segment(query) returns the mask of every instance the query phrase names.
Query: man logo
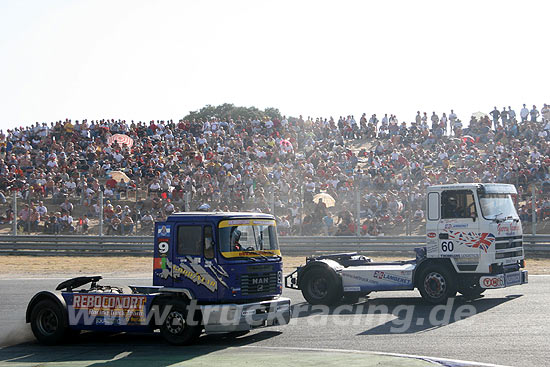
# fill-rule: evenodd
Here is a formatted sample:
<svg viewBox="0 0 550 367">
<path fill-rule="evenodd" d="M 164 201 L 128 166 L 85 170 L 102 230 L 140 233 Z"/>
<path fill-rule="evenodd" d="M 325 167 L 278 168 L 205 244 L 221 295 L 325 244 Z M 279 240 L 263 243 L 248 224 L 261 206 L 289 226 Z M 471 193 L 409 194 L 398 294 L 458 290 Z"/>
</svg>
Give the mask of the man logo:
<svg viewBox="0 0 550 367">
<path fill-rule="evenodd" d="M 268 284 L 269 282 L 269 278 L 267 277 L 263 278 L 254 278 L 252 279 L 252 283 L 253 285 L 257 285 Z"/>
</svg>

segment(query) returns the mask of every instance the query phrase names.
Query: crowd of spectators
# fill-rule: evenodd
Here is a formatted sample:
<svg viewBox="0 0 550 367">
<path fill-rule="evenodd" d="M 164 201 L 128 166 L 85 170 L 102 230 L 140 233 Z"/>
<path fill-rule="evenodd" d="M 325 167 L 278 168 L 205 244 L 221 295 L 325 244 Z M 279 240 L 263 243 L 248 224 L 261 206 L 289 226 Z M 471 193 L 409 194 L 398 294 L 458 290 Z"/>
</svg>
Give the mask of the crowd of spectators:
<svg viewBox="0 0 550 367">
<path fill-rule="evenodd" d="M 238 116 L 192 120 L 137 122 L 120 120 L 60 121 L 0 131 L 0 201 L 6 203 L 6 197 L 17 191 L 24 204 L 18 211 L 18 227 L 28 231 L 42 230 L 49 233 L 87 232 L 90 218 L 99 218 L 102 205 L 106 234 L 130 234 L 139 230 L 152 231 L 154 220 L 162 220 L 175 211 L 203 208 L 225 211 L 256 210 L 276 213 L 281 234 L 331 234 L 344 235 L 356 233 L 355 202 L 360 199 L 360 234 L 379 235 L 387 228 L 403 224 L 406 216 L 417 223 L 424 220 L 424 187 L 434 184 L 466 182 L 499 182 L 516 184 L 521 196 L 532 181 L 544 182 L 548 178 L 550 163 L 550 108 L 546 105 L 540 110 L 523 106 L 518 115 L 510 106 L 492 110 L 489 114 L 475 113 L 465 125 L 454 111 L 438 114 L 418 111 L 413 121 L 401 121 L 394 115 L 329 118 L 272 118 L 244 119 Z M 133 146 L 107 142 L 113 134 L 124 134 L 133 139 Z M 318 193 L 326 193 L 334 199 L 334 208 L 315 198 Z M 111 174 L 114 170 L 122 172 L 130 179 L 117 181 Z M 8 222 L 14 219 L 9 208 L 0 220 Z M 528 216 L 531 205 L 527 204 L 519 209 L 524 217 Z M 74 206 L 85 208 L 73 219 Z M 51 202 L 52 213 L 44 206 L 44 201 Z M 104 203 L 99 202 L 99 192 L 103 193 Z"/>
</svg>

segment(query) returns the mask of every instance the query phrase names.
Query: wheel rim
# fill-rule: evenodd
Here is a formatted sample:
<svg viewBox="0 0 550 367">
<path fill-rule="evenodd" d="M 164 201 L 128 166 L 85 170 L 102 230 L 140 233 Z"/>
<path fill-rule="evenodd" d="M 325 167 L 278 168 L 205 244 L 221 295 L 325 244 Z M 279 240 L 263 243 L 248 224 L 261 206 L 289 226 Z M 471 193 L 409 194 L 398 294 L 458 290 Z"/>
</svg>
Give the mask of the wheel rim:
<svg viewBox="0 0 550 367">
<path fill-rule="evenodd" d="M 57 331 L 59 326 L 59 322 L 58 318 L 56 314 L 53 310 L 49 309 L 44 309 L 39 312 L 37 319 L 37 326 L 41 334 L 46 336 L 53 335 Z"/>
<path fill-rule="evenodd" d="M 328 293 L 328 283 L 326 279 L 327 278 L 322 277 L 316 279 L 309 283 L 309 292 L 314 298 L 319 299 L 324 298 Z"/>
<path fill-rule="evenodd" d="M 185 318 L 183 314 L 177 311 L 172 311 L 168 316 L 166 322 L 166 329 L 172 334 L 176 335 L 182 333 L 185 327 Z"/>
<path fill-rule="evenodd" d="M 430 272 L 426 277 L 424 283 L 424 288 L 426 292 L 430 297 L 435 298 L 439 298 L 445 294 L 447 286 L 446 285 L 446 281 L 444 277 L 439 273 L 435 272 Z"/>
</svg>

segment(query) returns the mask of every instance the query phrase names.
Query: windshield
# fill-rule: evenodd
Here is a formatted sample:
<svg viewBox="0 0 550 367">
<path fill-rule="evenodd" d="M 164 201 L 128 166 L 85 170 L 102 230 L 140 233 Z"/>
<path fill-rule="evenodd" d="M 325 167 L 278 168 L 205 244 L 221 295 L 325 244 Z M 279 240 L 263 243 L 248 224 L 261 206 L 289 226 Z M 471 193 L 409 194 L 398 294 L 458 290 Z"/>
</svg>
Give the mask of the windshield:
<svg viewBox="0 0 550 367">
<path fill-rule="evenodd" d="M 219 223 L 219 241 L 221 253 L 225 257 L 252 257 L 281 256 L 278 245 L 276 229 L 274 220 L 263 220 L 248 219 L 244 220 L 226 220 Z"/>
<path fill-rule="evenodd" d="M 510 194 L 498 193 L 500 194 L 480 194 L 480 203 L 483 216 L 487 219 L 505 219 L 510 217 L 514 219 L 518 218 L 518 215 L 516 211 Z"/>
</svg>

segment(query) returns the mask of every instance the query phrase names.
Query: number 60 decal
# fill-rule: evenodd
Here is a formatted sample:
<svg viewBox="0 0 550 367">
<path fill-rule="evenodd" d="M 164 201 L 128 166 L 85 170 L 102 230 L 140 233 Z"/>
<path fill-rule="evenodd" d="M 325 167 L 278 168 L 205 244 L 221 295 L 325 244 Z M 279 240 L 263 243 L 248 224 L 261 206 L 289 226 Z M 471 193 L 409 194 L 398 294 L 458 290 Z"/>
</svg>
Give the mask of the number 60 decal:
<svg viewBox="0 0 550 367">
<path fill-rule="evenodd" d="M 159 242 L 158 245 L 158 251 L 160 254 L 164 254 L 168 253 L 169 249 L 169 244 L 166 242 Z"/>
<path fill-rule="evenodd" d="M 453 252 L 454 250 L 454 245 L 452 241 L 445 241 L 441 242 L 441 248 L 442 252 Z"/>
</svg>

